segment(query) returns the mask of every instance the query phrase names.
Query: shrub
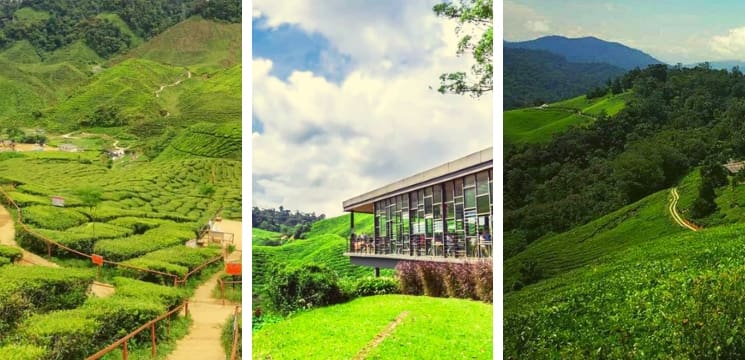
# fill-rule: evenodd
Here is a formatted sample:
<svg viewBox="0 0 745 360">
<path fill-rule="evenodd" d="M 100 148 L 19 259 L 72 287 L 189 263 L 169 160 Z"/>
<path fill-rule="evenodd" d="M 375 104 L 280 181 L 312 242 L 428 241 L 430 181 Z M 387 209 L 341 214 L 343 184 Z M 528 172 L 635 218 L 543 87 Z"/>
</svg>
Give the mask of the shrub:
<svg viewBox="0 0 745 360">
<path fill-rule="evenodd" d="M 440 269 L 446 264 L 432 262 L 426 261 L 428 262 L 419 262 L 416 267 L 416 271 L 422 285 L 425 296 L 437 297 L 441 297 L 445 295 L 444 283 Z"/>
<path fill-rule="evenodd" d="M 38 346 L 26 344 L 8 344 L 8 345 L 0 347 L 0 359 L 15 360 L 36 360 L 48 358 L 47 350 Z"/>
<path fill-rule="evenodd" d="M 421 295 L 424 293 L 422 284 L 417 272 L 417 262 L 413 261 L 400 261 L 396 267 L 396 273 L 398 277 L 400 290 L 401 294 L 416 295 Z"/>
<path fill-rule="evenodd" d="M 22 258 L 23 254 L 22 250 L 19 249 L 15 247 L 3 245 L 0 245 L 0 257 L 2 257 L 7 258 L 10 262 L 14 262 L 18 261 Z"/>
<path fill-rule="evenodd" d="M 336 274 L 324 265 L 311 263 L 295 267 L 290 267 L 280 270 L 271 271 L 269 280 L 265 289 L 265 294 L 268 306 L 281 314 L 287 314 L 298 310 L 328 305 L 343 302 L 345 299 L 340 288 Z"/>
<path fill-rule="evenodd" d="M 144 269 L 157 271 L 175 275 L 182 279 L 189 270 L 186 267 L 158 260 L 149 259 L 142 257 L 121 262 L 124 264 Z M 125 267 L 118 267 L 117 270 L 118 274 L 131 278 L 161 284 L 168 284 L 173 283 L 173 277 L 147 272 Z"/>
<path fill-rule="evenodd" d="M 478 298 L 476 294 L 476 287 L 471 265 L 463 263 L 449 263 L 442 267 L 442 277 L 446 293 L 448 297 L 470 299 L 476 300 Z"/>
<path fill-rule="evenodd" d="M 11 264 L 12 263 L 10 259 L 4 257 L 0 257 L 0 267 Z"/>
<path fill-rule="evenodd" d="M 46 314 L 32 316 L 20 325 L 18 333 L 23 342 L 30 343 L 48 349 L 45 359 L 52 360 L 75 359 L 82 359 L 96 351 L 97 345 L 94 341 L 94 337 L 96 329 L 96 322 L 85 317 L 82 311 L 78 309 L 57 311 Z"/>
<path fill-rule="evenodd" d="M 396 278 L 392 277 L 376 277 L 368 276 L 356 280 L 354 288 L 354 296 L 368 296 L 390 294 L 395 294 L 399 293 L 399 284 Z"/>
<path fill-rule="evenodd" d="M 144 234 L 132 236 L 126 239 L 122 239 L 102 240 L 97 242 L 94 247 L 94 252 L 112 261 L 122 261 L 141 256 L 153 251 L 176 245 L 182 245 L 188 240 L 194 237 L 194 233 L 186 226 L 180 225 L 162 225 L 156 228 L 146 231 Z"/>
<path fill-rule="evenodd" d="M 0 267 L 0 292 L 0 334 L 11 328 L 27 314 L 32 313 L 75 308 L 81 305 L 87 297 L 87 291 L 94 278 L 93 272 L 74 269 L 60 269 L 41 267 L 30 267 L 10 265 Z"/>
<path fill-rule="evenodd" d="M 95 337 L 95 344 L 108 344 L 115 341 L 148 322 L 156 318 L 166 312 L 166 306 L 155 301 L 142 298 L 137 298 L 113 296 L 106 298 L 92 298 L 80 309 L 85 311 L 85 316 L 97 322 Z M 158 337 L 163 338 L 165 335 L 164 327 L 160 326 L 156 326 Z M 150 336 L 150 332 L 143 332 L 141 336 L 137 336 L 143 340 L 147 340 Z"/>
<path fill-rule="evenodd" d="M 480 300 L 491 304 L 493 300 L 493 272 L 492 261 L 488 260 L 482 260 L 473 265 L 476 290 L 476 294 Z"/>
<path fill-rule="evenodd" d="M 121 277 L 115 277 L 114 281 L 117 296 L 141 299 L 153 299 L 169 309 L 172 309 L 181 304 L 188 297 L 184 289 L 158 285 L 142 281 Z"/>
<path fill-rule="evenodd" d="M 34 205 L 22 209 L 23 222 L 29 225 L 33 225 L 42 228 L 56 230 L 62 230 L 79 225 L 89 220 L 86 216 L 73 209 L 41 205 Z"/>
</svg>

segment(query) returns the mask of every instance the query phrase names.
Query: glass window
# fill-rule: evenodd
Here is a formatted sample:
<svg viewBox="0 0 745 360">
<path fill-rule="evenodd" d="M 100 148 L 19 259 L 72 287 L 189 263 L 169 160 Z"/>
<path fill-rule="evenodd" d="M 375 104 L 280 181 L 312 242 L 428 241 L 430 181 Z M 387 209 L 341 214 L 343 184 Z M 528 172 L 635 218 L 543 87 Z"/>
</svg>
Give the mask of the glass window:
<svg viewBox="0 0 745 360">
<path fill-rule="evenodd" d="M 433 206 L 433 217 L 436 218 L 441 218 L 441 204 L 438 204 Z"/>
<path fill-rule="evenodd" d="M 450 202 L 448 203 L 446 203 L 446 216 L 448 219 L 452 219 L 454 217 L 455 211 L 455 207 L 454 203 Z"/>
<path fill-rule="evenodd" d="M 450 219 L 448 220 L 447 221 L 447 232 L 449 233 L 453 233 L 456 229 L 455 224 L 455 220 L 451 219 Z"/>
<path fill-rule="evenodd" d="M 409 206 L 409 196 L 408 194 L 404 194 L 403 196 L 402 194 L 402 208 L 408 208 Z"/>
<path fill-rule="evenodd" d="M 411 208 L 416 208 L 418 205 L 418 196 L 417 192 L 412 192 L 411 194 L 410 192 L 411 202 Z"/>
<path fill-rule="evenodd" d="M 430 219 L 426 219 L 426 237 L 431 237 L 433 234 L 433 221 L 430 217 Z"/>
<path fill-rule="evenodd" d="M 488 173 L 484 171 L 485 172 L 478 173 L 477 176 L 477 195 L 488 195 L 489 191 L 489 184 Z"/>
<path fill-rule="evenodd" d="M 472 208 L 476 207 L 475 196 L 475 189 L 473 188 L 469 188 L 465 189 L 465 208 Z"/>
<path fill-rule="evenodd" d="M 433 211 L 433 208 L 432 197 L 426 197 L 424 198 L 425 210 L 425 214 L 431 215 Z"/>
<path fill-rule="evenodd" d="M 477 211 L 479 214 L 483 214 L 487 213 L 488 215 L 490 208 L 489 199 L 489 195 L 482 195 L 484 196 L 479 196 L 477 199 Z"/>
<path fill-rule="evenodd" d="M 433 190 L 433 200 L 435 204 L 441 203 L 442 201 L 442 194 L 441 187 L 440 185 L 436 185 Z"/>
<path fill-rule="evenodd" d="M 464 213 L 463 206 L 462 204 L 456 204 L 455 207 L 455 216 L 456 220 L 462 220 L 463 218 Z"/>
<path fill-rule="evenodd" d="M 463 184 L 462 179 L 456 179 L 454 182 L 454 196 L 458 197 L 463 195 Z"/>
<path fill-rule="evenodd" d="M 453 199 L 453 183 L 449 181 L 445 185 L 445 195 L 444 197 L 446 202 L 454 200 Z"/>
<path fill-rule="evenodd" d="M 432 196 L 432 187 L 426 187 L 424 190 L 424 194 L 425 198 L 427 196 Z"/>
<path fill-rule="evenodd" d="M 443 224 L 441 219 L 434 219 L 434 233 L 437 234 L 442 234 L 443 230 Z"/>
<path fill-rule="evenodd" d="M 469 175 L 465 177 L 465 187 L 475 186 L 475 175 Z"/>
<path fill-rule="evenodd" d="M 404 211 L 402 214 L 402 225 L 404 235 L 409 233 L 409 215 L 408 211 Z"/>
</svg>

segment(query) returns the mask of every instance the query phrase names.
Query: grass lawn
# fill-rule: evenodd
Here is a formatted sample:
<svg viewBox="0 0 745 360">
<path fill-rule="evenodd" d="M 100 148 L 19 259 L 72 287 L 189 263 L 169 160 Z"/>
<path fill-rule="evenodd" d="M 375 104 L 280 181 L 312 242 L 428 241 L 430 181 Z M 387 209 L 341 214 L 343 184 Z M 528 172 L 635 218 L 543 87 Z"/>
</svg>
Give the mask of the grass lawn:
<svg viewBox="0 0 745 360">
<path fill-rule="evenodd" d="M 493 305 L 467 300 L 396 295 L 383 295 L 359 298 L 348 303 L 319 309 L 299 314 L 284 321 L 267 325 L 253 334 L 253 359 L 351 359 L 369 343 L 403 312 L 408 311 L 408 315 L 380 344 L 369 351 L 366 359 L 492 359 L 492 329 Z"/>
</svg>

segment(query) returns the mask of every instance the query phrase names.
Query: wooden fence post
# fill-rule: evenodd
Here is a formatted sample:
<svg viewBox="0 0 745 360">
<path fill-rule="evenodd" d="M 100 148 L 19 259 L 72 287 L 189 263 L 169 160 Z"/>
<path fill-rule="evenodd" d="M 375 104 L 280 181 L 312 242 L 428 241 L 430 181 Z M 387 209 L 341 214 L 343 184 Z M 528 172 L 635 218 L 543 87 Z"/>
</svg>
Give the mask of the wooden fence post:
<svg viewBox="0 0 745 360">
<path fill-rule="evenodd" d="M 156 339 L 155 326 L 155 322 L 153 322 L 151 326 L 151 339 L 152 343 L 151 348 L 151 355 L 153 359 L 156 357 Z"/>
<path fill-rule="evenodd" d="M 127 360 L 128 358 L 128 351 L 127 342 L 126 340 L 123 344 L 123 351 L 122 356 L 123 354 L 123 360 Z"/>
</svg>

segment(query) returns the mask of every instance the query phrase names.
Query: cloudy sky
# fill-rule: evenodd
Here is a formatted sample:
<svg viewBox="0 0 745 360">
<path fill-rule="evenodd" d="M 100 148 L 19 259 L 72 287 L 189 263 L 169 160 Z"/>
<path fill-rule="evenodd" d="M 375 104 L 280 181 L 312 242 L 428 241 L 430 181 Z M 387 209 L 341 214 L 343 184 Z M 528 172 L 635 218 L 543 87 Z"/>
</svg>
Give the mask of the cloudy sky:
<svg viewBox="0 0 745 360">
<path fill-rule="evenodd" d="M 685 64 L 705 61 L 728 60 L 745 60 L 745 2 L 728 0 L 706 1 L 635 0 L 613 1 L 579 0 L 557 1 L 520 0 L 504 2 L 504 38 L 510 41 L 533 39 L 544 35 L 555 34 L 571 37 L 593 36 L 606 40 L 619 42 L 641 50 L 662 61 L 673 64 L 680 62 Z"/>
<path fill-rule="evenodd" d="M 312 2 L 305 0 L 281 1 L 254 0 L 253 5 L 252 28 L 252 167 L 253 205 L 261 207 L 283 207 L 333 216 L 342 214 L 342 201 L 413 174 L 482 149 L 492 145 L 492 93 L 475 100 L 469 96 L 443 95 L 435 91 L 440 73 L 468 70 L 471 56 L 457 57 L 455 24 L 434 16 L 431 9 L 439 1 L 421 0 L 352 1 L 348 0 L 331 0 Z"/>
</svg>

